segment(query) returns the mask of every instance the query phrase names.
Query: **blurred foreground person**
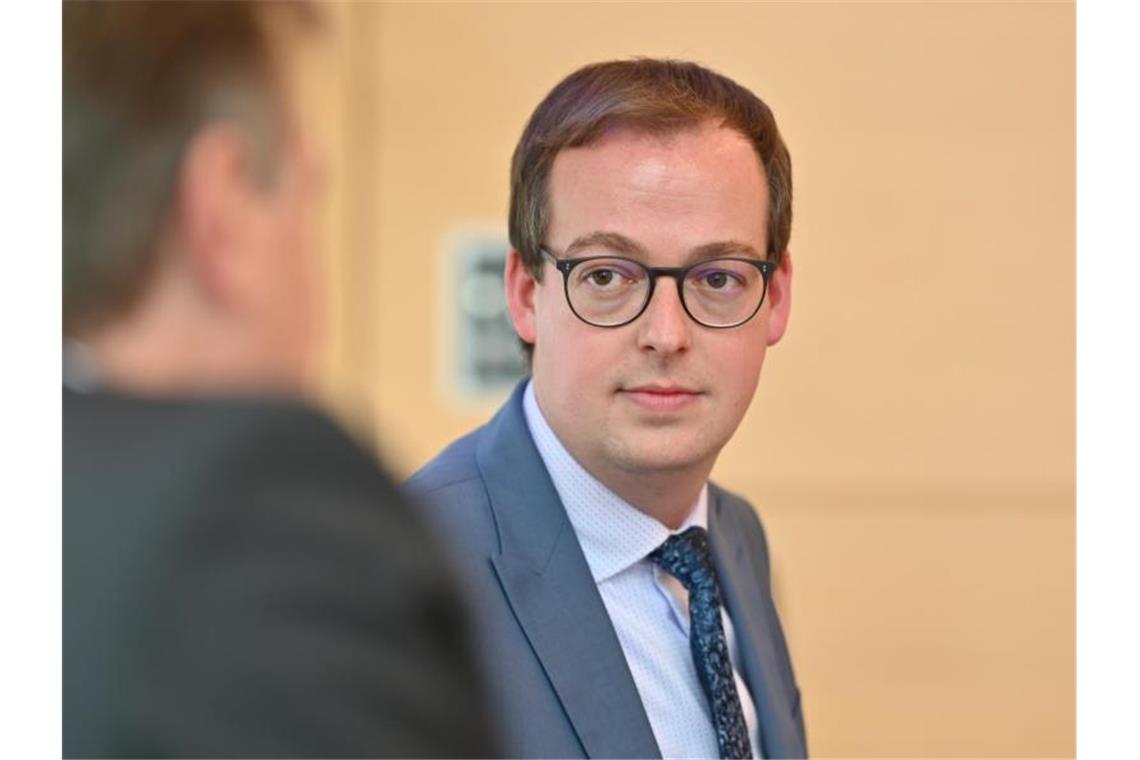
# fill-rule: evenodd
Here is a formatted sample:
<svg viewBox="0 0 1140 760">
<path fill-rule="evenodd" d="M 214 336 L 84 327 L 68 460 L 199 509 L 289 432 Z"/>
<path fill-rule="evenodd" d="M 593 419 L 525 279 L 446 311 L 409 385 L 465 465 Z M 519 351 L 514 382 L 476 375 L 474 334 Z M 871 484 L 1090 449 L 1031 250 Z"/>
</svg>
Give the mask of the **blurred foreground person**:
<svg viewBox="0 0 1140 760">
<path fill-rule="evenodd" d="M 324 418 L 295 400 L 305 387 L 319 329 L 318 274 L 312 215 L 319 195 L 319 167 L 299 125 L 286 50 L 319 21 L 313 6 L 233 3 L 63 3 L 64 315 L 63 752 L 64 756 L 478 756 L 492 753 L 459 607 L 430 538 L 370 457 Z"/>
</svg>

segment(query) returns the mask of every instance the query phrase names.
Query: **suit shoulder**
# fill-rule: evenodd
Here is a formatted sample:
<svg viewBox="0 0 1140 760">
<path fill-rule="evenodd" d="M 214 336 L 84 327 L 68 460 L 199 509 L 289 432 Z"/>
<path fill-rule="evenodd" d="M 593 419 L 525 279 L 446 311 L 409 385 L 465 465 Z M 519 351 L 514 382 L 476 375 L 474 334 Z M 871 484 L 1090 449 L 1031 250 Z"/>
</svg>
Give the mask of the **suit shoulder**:
<svg viewBox="0 0 1140 760">
<path fill-rule="evenodd" d="M 364 532 L 383 526 L 384 532 L 411 531 L 407 535 L 422 541 L 421 522 L 400 493 L 395 480 L 383 468 L 374 452 L 348 435 L 335 421 L 318 411 L 300 404 L 260 402 L 220 410 L 230 418 L 225 430 L 218 433 L 217 484 L 227 492 L 260 504 L 273 516 L 293 505 L 296 510 L 305 512 L 307 521 L 321 521 L 335 517 L 339 524 L 332 527 L 338 532 L 351 523 Z"/>
<path fill-rule="evenodd" d="M 232 399 L 204 402 L 198 412 L 202 425 L 213 429 L 218 438 L 231 439 L 243 445 L 262 444 L 270 451 L 282 451 L 282 446 L 267 444 L 286 444 L 290 447 L 302 446 L 310 449 L 331 450 L 371 458 L 365 450 L 348 436 L 340 426 L 322 412 L 304 403 L 280 400 L 252 400 Z"/>
<path fill-rule="evenodd" d="M 300 477 L 317 478 L 331 485 L 340 480 L 338 491 L 347 490 L 354 482 L 367 490 L 379 488 L 390 497 L 395 482 L 382 469 L 374 453 L 348 435 L 342 427 L 324 413 L 303 403 L 272 400 L 228 400 L 206 403 L 197 424 L 207 431 L 211 447 L 219 451 L 218 464 L 228 470 L 237 469 L 273 470 L 282 478 Z"/>
<path fill-rule="evenodd" d="M 480 428 L 454 441 L 416 472 L 406 481 L 405 486 L 409 492 L 421 497 L 427 496 L 437 491 L 475 481 L 481 480 L 476 460 L 476 451 L 483 429 Z"/>
<path fill-rule="evenodd" d="M 335 460 L 369 474 L 377 471 L 376 457 L 362 445 L 353 439 L 335 422 L 323 413 L 302 404 L 275 402 L 250 402 L 220 406 L 214 413 L 228 418 L 228 424 L 218 432 L 232 440 L 234 445 L 270 457 L 295 461 L 299 466 L 304 458 L 313 458 L 317 461 Z"/>
<path fill-rule="evenodd" d="M 201 519 L 207 516 L 233 518 L 261 513 L 268 517 L 284 510 L 273 502 L 288 501 L 331 516 L 349 513 L 372 513 L 403 521 L 402 510 L 387 507 L 400 503 L 392 479 L 380 470 L 374 455 L 352 440 L 335 422 L 316 410 L 298 402 L 238 398 L 202 400 L 178 399 L 143 399 L 104 393 L 80 397 L 64 395 L 64 435 L 65 487 L 76 510 L 98 503 L 99 511 L 163 513 L 163 520 Z"/>
<path fill-rule="evenodd" d="M 183 449 L 198 447 L 205 449 L 225 447 L 229 444 L 243 445 L 276 442 L 320 448 L 332 448 L 364 454 L 330 418 L 306 405 L 295 401 L 242 398 L 192 399 L 148 399 L 105 393 L 82 396 L 65 392 L 63 400 L 65 443 L 69 440 L 98 449 L 100 442 L 130 440 L 142 441 L 152 450 L 167 444 Z M 280 451 L 279 446 L 267 446 L 269 452 Z"/>
<path fill-rule="evenodd" d="M 710 482 L 710 496 L 716 500 L 722 510 L 726 510 L 735 519 L 746 518 L 750 521 L 760 522 L 758 511 L 746 498 L 715 483 Z"/>
<path fill-rule="evenodd" d="M 404 484 L 404 491 L 418 503 L 428 519 L 453 549 L 462 552 L 475 551 L 480 554 L 493 549 L 499 543 L 486 487 L 476 459 L 476 451 L 484 429 L 480 428 L 456 440 L 409 478 Z"/>
<path fill-rule="evenodd" d="M 767 557 L 767 542 L 766 533 L 758 510 L 745 498 L 714 483 L 710 483 L 710 495 L 720 507 L 721 519 L 726 521 L 747 537 L 751 541 L 757 541 L 763 557 Z"/>
</svg>

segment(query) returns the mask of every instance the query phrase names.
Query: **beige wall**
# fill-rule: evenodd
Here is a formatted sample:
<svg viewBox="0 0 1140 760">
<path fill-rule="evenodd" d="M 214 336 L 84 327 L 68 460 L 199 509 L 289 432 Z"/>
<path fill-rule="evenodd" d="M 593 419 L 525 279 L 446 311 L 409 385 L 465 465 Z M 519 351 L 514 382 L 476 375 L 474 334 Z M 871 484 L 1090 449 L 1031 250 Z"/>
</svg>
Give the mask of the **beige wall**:
<svg viewBox="0 0 1140 760">
<path fill-rule="evenodd" d="M 394 470 L 407 475 L 451 439 L 485 420 L 494 406 L 460 407 L 443 391 L 440 341 L 448 312 L 440 294 L 443 240 L 459 226 L 505 222 L 509 153 L 531 109 L 557 80 L 586 61 L 634 55 L 684 56 L 708 64 L 752 88 L 773 107 L 792 152 L 797 195 L 791 248 L 796 271 L 791 331 L 770 356 L 756 402 L 717 466 L 715 478 L 757 503 L 770 533 L 777 592 L 804 697 L 810 746 L 814 755 L 1073 755 L 1074 749 L 1074 11 L 1072 3 L 690 4 L 399 4 L 341 6 L 336 86 L 316 95 L 336 157 L 329 234 L 336 251 L 329 279 L 338 313 L 325 374 L 327 397 L 354 427 L 378 441 Z"/>
</svg>

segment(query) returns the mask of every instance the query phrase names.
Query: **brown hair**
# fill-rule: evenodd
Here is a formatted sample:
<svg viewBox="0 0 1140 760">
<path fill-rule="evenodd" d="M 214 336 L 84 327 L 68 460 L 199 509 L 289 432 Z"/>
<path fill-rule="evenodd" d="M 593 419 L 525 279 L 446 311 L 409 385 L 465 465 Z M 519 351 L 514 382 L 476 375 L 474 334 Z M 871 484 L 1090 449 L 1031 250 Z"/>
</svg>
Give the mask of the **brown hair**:
<svg viewBox="0 0 1140 760">
<path fill-rule="evenodd" d="M 240 122 L 255 140 L 257 169 L 271 180 L 280 124 L 279 68 L 267 9 L 279 6 L 240 2 L 64 2 L 63 11 L 63 333 L 71 335 L 96 328 L 127 310 L 138 300 L 156 263 L 156 242 L 171 203 L 184 153 L 195 133 L 211 122 L 224 119 Z M 309 28 L 320 22 L 315 7 L 298 3 L 287 6 L 296 26 Z"/>
<path fill-rule="evenodd" d="M 744 135 L 751 143 L 766 173 L 769 191 L 767 230 L 769 260 L 779 263 L 789 241 L 792 215 L 792 183 L 790 158 L 770 109 L 752 92 L 724 76 L 692 62 L 643 58 L 597 63 L 580 68 L 561 81 L 536 108 L 524 130 L 512 158 L 509 233 L 511 245 L 518 250 L 528 271 L 539 281 L 543 270 L 541 252 L 549 217 L 548 181 L 556 155 L 564 149 L 589 145 L 610 128 L 625 127 L 665 134 L 694 126 L 711 119 Z"/>
</svg>

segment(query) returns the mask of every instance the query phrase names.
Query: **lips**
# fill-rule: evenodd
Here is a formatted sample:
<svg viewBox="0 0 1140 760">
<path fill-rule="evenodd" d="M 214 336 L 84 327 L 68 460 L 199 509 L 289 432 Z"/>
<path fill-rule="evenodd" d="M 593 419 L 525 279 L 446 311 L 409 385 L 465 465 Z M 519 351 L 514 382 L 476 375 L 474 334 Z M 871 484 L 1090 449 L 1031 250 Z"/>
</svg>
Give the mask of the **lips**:
<svg viewBox="0 0 1140 760">
<path fill-rule="evenodd" d="M 679 411 L 692 404 L 702 395 L 699 391 L 685 386 L 664 384 L 648 384 L 624 388 L 620 391 L 621 395 L 646 410 L 654 412 L 674 412 Z"/>
</svg>

